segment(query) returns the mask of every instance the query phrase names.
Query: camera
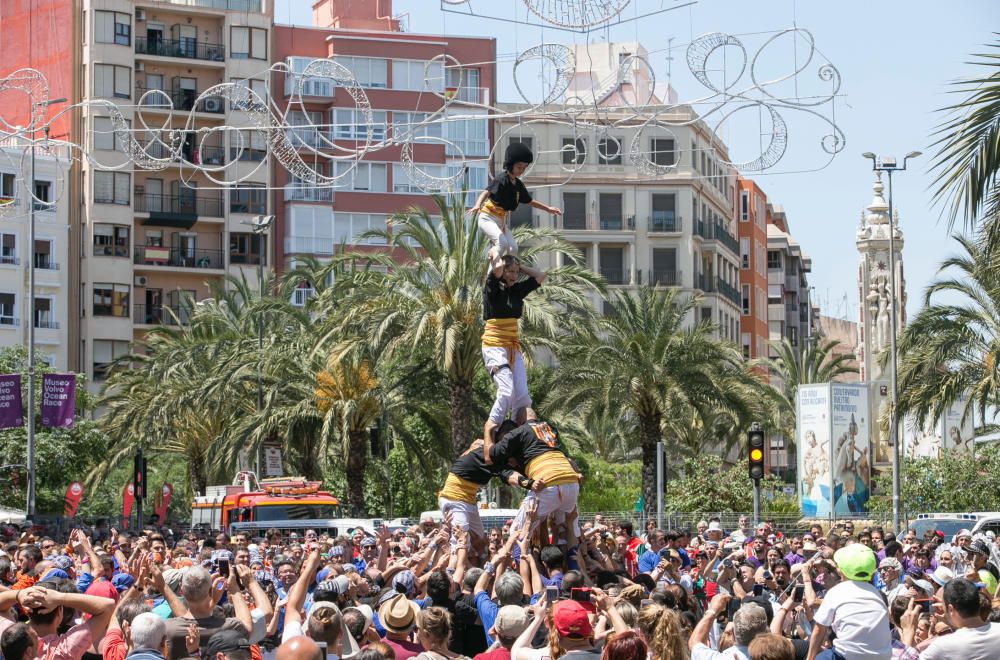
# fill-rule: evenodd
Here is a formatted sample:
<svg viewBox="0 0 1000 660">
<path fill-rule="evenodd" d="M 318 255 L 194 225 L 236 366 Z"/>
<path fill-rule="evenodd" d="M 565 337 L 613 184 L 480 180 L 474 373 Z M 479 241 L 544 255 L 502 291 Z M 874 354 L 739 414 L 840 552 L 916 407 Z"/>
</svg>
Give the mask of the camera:
<svg viewBox="0 0 1000 660">
<path fill-rule="evenodd" d="M 733 560 L 729 558 L 725 558 L 722 562 L 723 567 L 729 569 L 727 568 L 732 568 L 734 565 Z"/>
<path fill-rule="evenodd" d="M 571 599 L 578 602 L 590 603 L 592 600 L 592 592 L 590 588 L 573 588 L 571 591 Z"/>
</svg>

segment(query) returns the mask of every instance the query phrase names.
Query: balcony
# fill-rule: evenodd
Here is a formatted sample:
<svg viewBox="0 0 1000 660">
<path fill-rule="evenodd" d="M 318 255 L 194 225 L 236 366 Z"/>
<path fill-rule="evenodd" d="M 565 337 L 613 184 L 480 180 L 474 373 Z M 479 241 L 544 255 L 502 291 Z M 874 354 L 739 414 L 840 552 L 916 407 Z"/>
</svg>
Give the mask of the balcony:
<svg viewBox="0 0 1000 660">
<path fill-rule="evenodd" d="M 648 232 L 661 232 L 665 233 L 678 232 L 682 231 L 682 221 L 681 217 L 676 215 L 672 212 L 654 212 L 649 219 Z"/>
<path fill-rule="evenodd" d="M 133 322 L 138 325 L 168 325 L 172 326 L 187 325 L 189 321 L 189 311 L 185 308 L 181 306 L 155 305 L 135 304 L 133 314 Z"/>
<path fill-rule="evenodd" d="M 116 244 L 103 244 L 95 243 L 93 247 L 93 256 L 99 256 L 122 257 L 128 258 L 130 255 L 128 245 Z"/>
<path fill-rule="evenodd" d="M 652 286 L 680 286 L 682 281 L 681 272 L 670 270 L 653 270 L 648 273 L 648 283 Z"/>
<path fill-rule="evenodd" d="M 725 281 L 720 278 L 716 278 L 717 292 L 729 301 L 738 307 L 742 307 L 742 299 L 740 291 L 734 286 Z"/>
<path fill-rule="evenodd" d="M 147 55 L 219 62 L 225 62 L 225 46 L 220 44 L 212 44 L 189 39 L 150 39 L 146 37 L 135 37 L 135 54 L 140 55 Z"/>
<path fill-rule="evenodd" d="M 20 319 L 13 317 L 15 316 L 0 314 L 0 327 L 15 327 L 20 325 Z"/>
<path fill-rule="evenodd" d="M 192 196 L 184 195 L 180 196 L 138 192 L 134 196 L 134 212 L 139 213 L 149 213 L 149 218 L 143 225 L 189 228 L 202 216 L 218 218 L 224 217 L 224 205 L 222 197 Z"/>
<path fill-rule="evenodd" d="M 317 148 L 330 147 L 330 141 L 318 128 L 304 127 L 295 127 L 287 130 L 286 134 L 289 140 L 294 147 L 308 146 Z"/>
<path fill-rule="evenodd" d="M 599 270 L 602 277 L 606 280 L 609 285 L 626 285 L 630 283 L 630 274 L 629 270 L 605 268 L 601 267 Z"/>
<path fill-rule="evenodd" d="M 635 231 L 635 216 L 626 217 L 620 216 L 607 216 L 599 217 L 595 214 L 587 214 L 583 216 L 579 215 L 563 216 L 558 216 L 557 227 L 562 230 L 577 231 Z"/>
<path fill-rule="evenodd" d="M 34 327 L 38 329 L 59 329 L 59 324 L 55 319 L 48 315 L 36 315 Z"/>
<path fill-rule="evenodd" d="M 184 6 L 226 10 L 244 12 L 261 13 L 262 9 L 262 0 L 156 0 L 157 4 L 170 4 Z"/>
<path fill-rule="evenodd" d="M 707 240 L 717 240 L 735 254 L 739 254 L 739 242 L 737 238 L 727 231 L 724 225 L 718 224 L 707 223 L 702 220 L 696 219 L 694 223 L 694 233 L 699 236 Z"/>
<path fill-rule="evenodd" d="M 328 187 L 318 187 L 312 186 L 306 187 L 298 185 L 288 185 L 284 187 L 284 198 L 286 202 L 291 201 L 326 202 L 332 202 L 334 198 L 334 193 L 332 189 Z"/>
<path fill-rule="evenodd" d="M 225 267 L 223 250 L 177 247 L 151 246 L 138 246 L 134 247 L 134 264 L 144 266 L 192 268 L 205 269 L 221 269 Z"/>
<path fill-rule="evenodd" d="M 487 105 L 489 102 L 489 88 L 477 87 L 463 86 L 457 89 L 445 89 L 444 96 L 456 102 Z"/>
<path fill-rule="evenodd" d="M 172 104 L 173 109 L 221 115 L 225 113 L 225 103 L 223 98 L 219 96 L 210 96 L 195 103 L 200 93 L 196 90 L 182 90 L 172 91 L 146 87 L 141 85 L 136 85 L 136 92 L 137 98 L 141 99 L 139 104 L 142 109 L 155 109 L 169 110 Z M 153 91 L 161 92 L 142 98 L 142 94 Z"/>
<path fill-rule="evenodd" d="M 20 265 L 20 258 L 13 255 L 8 254 L 6 255 L 0 255 L 0 265 L 13 265 L 15 266 Z"/>
<path fill-rule="evenodd" d="M 44 270 L 55 271 L 60 269 L 59 264 L 53 261 L 50 254 L 43 254 L 39 253 L 34 255 L 34 268 L 37 270 Z"/>
<path fill-rule="evenodd" d="M 321 76 L 305 76 L 292 72 L 285 72 L 284 93 L 285 97 L 291 96 L 310 97 L 330 100 L 335 98 L 336 90 L 333 79 Z"/>
<path fill-rule="evenodd" d="M 212 165 L 220 165 L 225 164 L 226 158 L 224 146 L 210 145 L 191 146 L 183 145 L 181 149 L 180 158 L 189 163 L 197 165 L 203 164 Z M 172 157 L 172 151 L 160 140 L 140 140 L 136 141 L 150 157 L 160 159 Z M 177 159 L 177 163 L 182 162 Z"/>
</svg>

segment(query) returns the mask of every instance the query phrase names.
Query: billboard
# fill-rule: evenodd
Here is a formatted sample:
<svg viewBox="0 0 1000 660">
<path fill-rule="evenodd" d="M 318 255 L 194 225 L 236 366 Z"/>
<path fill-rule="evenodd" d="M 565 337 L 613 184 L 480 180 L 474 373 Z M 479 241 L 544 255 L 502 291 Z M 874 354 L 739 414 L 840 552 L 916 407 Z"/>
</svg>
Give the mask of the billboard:
<svg viewBox="0 0 1000 660">
<path fill-rule="evenodd" d="M 797 392 L 797 441 L 799 461 L 799 481 L 798 486 L 800 505 L 804 516 L 815 517 L 866 512 L 871 489 L 871 452 L 868 389 L 865 384 L 832 383 L 819 385 L 801 385 Z"/>
<path fill-rule="evenodd" d="M 968 403 L 968 395 L 961 395 L 944 411 L 941 417 L 936 423 L 928 416 L 923 425 L 918 424 L 914 415 L 906 415 L 902 425 L 905 456 L 912 458 L 939 458 L 946 452 L 972 452 L 975 433 L 974 424 L 974 406 L 970 408 L 963 422 L 963 414 Z"/>
</svg>

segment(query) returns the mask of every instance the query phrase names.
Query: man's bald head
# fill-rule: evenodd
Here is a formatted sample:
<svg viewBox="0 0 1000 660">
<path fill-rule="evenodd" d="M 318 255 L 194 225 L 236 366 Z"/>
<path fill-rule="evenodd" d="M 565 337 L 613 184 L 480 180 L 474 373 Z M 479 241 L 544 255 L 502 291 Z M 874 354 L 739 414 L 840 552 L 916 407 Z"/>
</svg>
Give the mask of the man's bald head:
<svg viewBox="0 0 1000 660">
<path fill-rule="evenodd" d="M 279 646 L 276 652 L 276 660 L 324 660 L 322 652 L 320 648 L 314 641 L 307 637 L 303 636 L 297 636 L 290 639 Z"/>
</svg>

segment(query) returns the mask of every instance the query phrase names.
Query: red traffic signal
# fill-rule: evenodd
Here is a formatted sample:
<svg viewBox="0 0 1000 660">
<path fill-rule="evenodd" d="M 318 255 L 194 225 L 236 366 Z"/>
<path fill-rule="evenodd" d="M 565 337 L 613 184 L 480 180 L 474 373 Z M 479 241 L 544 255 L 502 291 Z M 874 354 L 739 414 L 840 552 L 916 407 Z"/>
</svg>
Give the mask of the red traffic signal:
<svg viewBox="0 0 1000 660">
<path fill-rule="evenodd" d="M 762 430 L 757 429 L 753 429 L 748 432 L 748 473 L 750 478 L 755 481 L 762 479 L 765 473 L 764 434 Z"/>
</svg>

